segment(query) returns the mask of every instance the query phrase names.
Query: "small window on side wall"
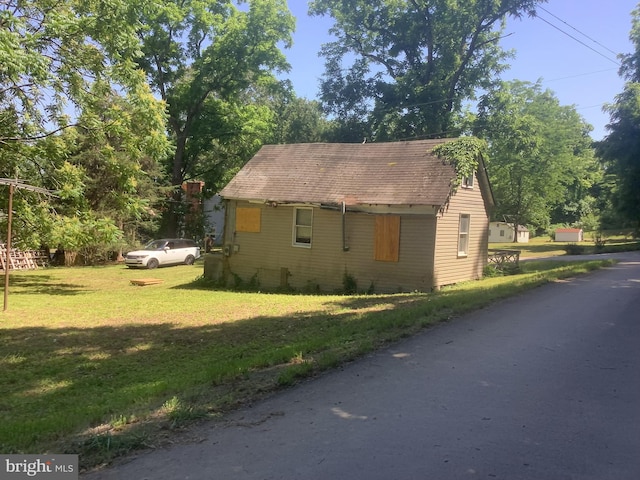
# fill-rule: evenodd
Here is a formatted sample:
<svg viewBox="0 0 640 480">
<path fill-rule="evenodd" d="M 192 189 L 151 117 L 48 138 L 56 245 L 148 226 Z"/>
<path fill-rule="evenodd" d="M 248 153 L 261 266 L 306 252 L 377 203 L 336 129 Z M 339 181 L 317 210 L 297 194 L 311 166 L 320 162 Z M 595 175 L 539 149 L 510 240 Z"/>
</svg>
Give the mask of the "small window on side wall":
<svg viewBox="0 0 640 480">
<path fill-rule="evenodd" d="M 474 172 L 470 175 L 462 178 L 462 187 L 465 188 L 473 188 L 474 186 Z"/>
<path fill-rule="evenodd" d="M 312 232 L 313 210 L 312 208 L 302 207 L 294 207 L 294 214 L 293 237 L 293 245 L 310 248 L 312 241 Z"/>
<path fill-rule="evenodd" d="M 459 231 L 458 252 L 458 256 L 464 257 L 468 255 L 469 240 L 470 220 L 470 214 L 460 214 L 459 221 Z"/>
</svg>

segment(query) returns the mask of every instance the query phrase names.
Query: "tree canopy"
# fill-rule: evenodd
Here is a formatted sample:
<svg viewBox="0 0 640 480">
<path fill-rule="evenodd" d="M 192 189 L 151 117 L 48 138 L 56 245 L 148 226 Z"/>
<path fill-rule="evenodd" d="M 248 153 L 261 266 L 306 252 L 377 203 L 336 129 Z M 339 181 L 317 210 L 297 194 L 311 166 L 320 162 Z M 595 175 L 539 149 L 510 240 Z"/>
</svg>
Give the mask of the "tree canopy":
<svg viewBox="0 0 640 480">
<path fill-rule="evenodd" d="M 4 145 L 14 142 L 38 139 L 74 124 L 75 109 L 86 110 L 94 100 L 96 92 L 93 86 L 97 84 L 134 96 L 138 103 L 146 102 L 145 108 L 155 111 L 162 108 L 150 95 L 145 80 L 136 67 L 134 60 L 140 50 L 136 32 L 140 26 L 136 19 L 149 7 L 149 1 L 131 2 L 124 0 L 72 0 L 61 2 L 54 0 L 41 0 L 30 2 L 7 0 L 0 5 L 0 141 Z M 87 129 L 97 125 L 82 125 Z"/>
<path fill-rule="evenodd" d="M 165 233 L 176 236 L 183 227 L 180 222 L 183 205 L 180 187 L 188 179 L 205 179 L 210 188 L 220 187 L 226 172 L 238 167 L 254 153 L 271 131 L 272 112 L 266 107 L 247 101 L 252 95 L 252 88 L 279 88 L 274 74 L 289 68 L 280 46 L 290 46 L 294 20 L 287 8 L 286 0 L 248 0 L 245 8 L 239 8 L 233 0 L 170 0 L 142 16 L 143 28 L 138 29 L 143 48 L 143 56 L 137 60 L 152 87 L 167 104 L 169 130 L 176 149 L 168 159 L 167 168 L 174 193 L 166 211 Z"/>
<path fill-rule="evenodd" d="M 321 85 L 321 99 L 327 112 L 338 119 L 344 141 L 357 141 L 368 135 L 380 141 L 415 137 L 420 135 L 453 136 L 453 120 L 465 99 L 473 98 L 477 89 L 488 89 L 495 84 L 497 74 L 508 67 L 504 62 L 510 55 L 498 46 L 506 16 L 518 17 L 534 13 L 536 5 L 544 0 L 503 0 L 499 1 L 471 0 L 456 2 L 445 0 L 356 0 L 349 2 L 338 0 L 315 0 L 310 3 L 310 14 L 315 15 L 329 15 L 336 21 L 330 31 L 337 39 L 323 46 L 322 53 L 326 60 L 326 69 Z"/>
<path fill-rule="evenodd" d="M 635 47 L 635 51 L 622 57 L 623 62 L 620 73 L 626 81 L 623 92 L 616 96 L 614 103 L 605 107 L 611 116 L 611 120 L 607 127 L 608 133 L 604 140 L 598 144 L 598 152 L 608 173 L 612 174 L 616 180 L 616 185 L 612 188 L 613 204 L 625 223 L 633 225 L 638 233 L 640 230 L 640 7 L 632 12 L 632 26 L 630 38 Z"/>
<path fill-rule="evenodd" d="M 538 229 L 545 229 L 552 221 L 557 209 L 566 215 L 561 223 L 577 223 L 589 214 L 594 201 L 589 191 L 598 178 L 599 170 L 595 161 L 589 133 L 591 128 L 576 111 L 573 106 L 562 106 L 551 90 L 543 90 L 539 83 L 533 84 L 526 82 L 514 81 L 503 83 L 500 88 L 487 93 L 482 97 L 474 129 L 476 135 L 487 140 L 489 147 L 488 171 L 498 206 L 494 215 L 501 220 L 505 218 L 516 225 L 530 225 Z"/>
<path fill-rule="evenodd" d="M 71 0 L 67 1 L 40 0 L 32 2 L 7 1 L 0 4 L 0 176 L 20 179 L 58 192 L 60 200 L 49 202 L 30 193 L 22 193 L 16 197 L 16 233 L 24 245 L 32 247 L 45 243 L 57 246 L 64 242 L 53 234 L 56 223 L 67 224 L 71 218 L 81 222 L 87 219 L 85 239 L 97 228 L 104 233 L 127 217 L 139 215 L 143 209 L 139 197 L 143 192 L 136 188 L 144 175 L 143 166 L 166 154 L 168 143 L 165 132 L 164 104 L 155 98 L 134 61 L 140 50 L 136 32 L 141 26 L 137 18 L 154 4 L 150 1 L 130 2 L 126 0 Z M 92 183 L 102 189 L 101 193 L 89 193 Z"/>
</svg>

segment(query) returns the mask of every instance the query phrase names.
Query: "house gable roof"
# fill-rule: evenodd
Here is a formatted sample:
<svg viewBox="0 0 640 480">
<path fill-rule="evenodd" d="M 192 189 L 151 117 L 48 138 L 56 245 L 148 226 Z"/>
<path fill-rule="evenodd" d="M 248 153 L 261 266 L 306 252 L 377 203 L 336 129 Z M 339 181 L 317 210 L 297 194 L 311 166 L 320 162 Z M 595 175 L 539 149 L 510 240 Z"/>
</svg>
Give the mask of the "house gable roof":
<svg viewBox="0 0 640 480">
<path fill-rule="evenodd" d="M 325 203 L 353 205 L 419 205 L 442 206 L 447 202 L 456 176 L 455 169 L 430 153 L 434 147 L 451 139 L 380 143 L 352 144 L 313 143 L 309 144 L 265 145 L 238 173 L 220 193 L 223 197 L 237 199 L 298 203 Z"/>
</svg>

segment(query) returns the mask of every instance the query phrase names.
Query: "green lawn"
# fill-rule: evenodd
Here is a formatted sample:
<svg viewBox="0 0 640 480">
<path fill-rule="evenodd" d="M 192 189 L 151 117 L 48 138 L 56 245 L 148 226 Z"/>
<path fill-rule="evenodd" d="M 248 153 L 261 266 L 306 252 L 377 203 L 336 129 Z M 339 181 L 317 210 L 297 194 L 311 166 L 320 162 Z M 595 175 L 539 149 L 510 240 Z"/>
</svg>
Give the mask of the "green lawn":
<svg viewBox="0 0 640 480">
<path fill-rule="evenodd" d="M 576 245 L 575 242 L 554 242 L 549 236 L 538 236 L 530 239 L 529 243 L 490 243 L 488 248 L 500 250 L 521 250 L 520 258 L 536 258 L 561 255 L 565 255 L 567 246 L 572 245 Z M 604 248 L 601 252 L 627 251 L 628 250 L 640 249 L 640 244 L 637 239 L 633 238 L 630 232 L 624 231 L 609 231 L 604 234 L 605 243 Z M 583 253 L 596 253 L 594 234 L 593 232 L 587 232 L 584 236 L 584 241 L 577 243 L 586 251 Z"/>
<path fill-rule="evenodd" d="M 209 289 L 201 279 L 202 265 L 182 266 L 146 271 L 129 270 L 121 266 L 44 269 L 11 273 L 9 309 L 0 316 L 0 451 L 4 453 L 79 453 L 84 469 L 140 447 L 160 445 L 165 437 L 193 421 L 213 417 L 275 389 L 292 384 L 297 379 L 337 365 L 438 322 L 540 284 L 600 267 L 602 262 L 563 264 L 533 262 L 519 275 L 486 279 L 446 288 L 437 293 L 358 296 L 243 293 Z M 142 287 L 131 285 L 130 280 L 147 277 L 161 278 L 164 283 Z"/>
</svg>

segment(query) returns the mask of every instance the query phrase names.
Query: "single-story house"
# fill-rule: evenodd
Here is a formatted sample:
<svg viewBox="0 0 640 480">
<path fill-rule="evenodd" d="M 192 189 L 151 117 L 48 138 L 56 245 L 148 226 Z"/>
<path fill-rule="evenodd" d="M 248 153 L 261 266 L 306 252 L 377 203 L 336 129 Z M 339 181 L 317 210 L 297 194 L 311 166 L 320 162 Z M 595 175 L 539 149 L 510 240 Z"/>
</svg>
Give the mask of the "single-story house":
<svg viewBox="0 0 640 480">
<path fill-rule="evenodd" d="M 514 224 L 494 221 L 489 223 L 489 243 L 506 243 L 514 241 Z M 529 243 L 529 231 L 525 226 L 519 225 L 518 228 L 516 240 L 517 243 Z"/>
<path fill-rule="evenodd" d="M 224 267 L 216 267 L 229 282 L 232 278 L 257 282 L 263 288 L 288 288 L 333 291 L 343 289 L 346 280 L 357 283 L 358 290 L 380 292 L 427 291 L 440 286 L 482 277 L 487 260 L 489 211 L 495 204 L 481 157 L 476 173 L 458 182 L 455 168 L 433 154 L 432 148 L 450 139 L 382 143 L 342 144 L 317 143 L 263 146 L 219 194 L 225 201 L 226 214 L 223 241 Z"/>
<path fill-rule="evenodd" d="M 559 228 L 555 230 L 555 242 L 579 242 L 583 241 L 583 230 L 578 228 Z"/>
</svg>

